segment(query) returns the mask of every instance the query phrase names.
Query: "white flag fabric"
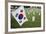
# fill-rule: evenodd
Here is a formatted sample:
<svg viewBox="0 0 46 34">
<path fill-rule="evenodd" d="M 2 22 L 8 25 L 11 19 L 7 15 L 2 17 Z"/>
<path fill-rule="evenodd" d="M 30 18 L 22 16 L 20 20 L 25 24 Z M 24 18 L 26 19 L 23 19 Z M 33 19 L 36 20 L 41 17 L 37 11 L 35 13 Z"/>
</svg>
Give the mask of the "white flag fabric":
<svg viewBox="0 0 46 34">
<path fill-rule="evenodd" d="M 14 11 L 12 11 L 12 14 L 13 16 L 16 20 L 21 27 L 22 25 L 22 24 L 27 21 L 28 21 L 27 17 L 26 16 L 25 9 L 24 11 L 24 6 L 20 6 L 19 8 Z"/>
</svg>

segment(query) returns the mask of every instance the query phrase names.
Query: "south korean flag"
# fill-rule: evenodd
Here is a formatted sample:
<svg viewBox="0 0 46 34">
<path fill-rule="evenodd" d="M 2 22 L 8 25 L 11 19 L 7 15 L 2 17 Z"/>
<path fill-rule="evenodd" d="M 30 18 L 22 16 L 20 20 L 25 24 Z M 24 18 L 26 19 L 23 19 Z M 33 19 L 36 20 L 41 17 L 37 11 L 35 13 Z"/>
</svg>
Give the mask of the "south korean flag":
<svg viewBox="0 0 46 34">
<path fill-rule="evenodd" d="M 24 6 L 20 6 L 19 8 L 12 12 L 13 17 L 14 17 L 20 26 L 22 26 L 22 25 L 24 22 L 28 21 L 28 20 L 26 16 L 25 9 L 24 11 Z"/>
</svg>

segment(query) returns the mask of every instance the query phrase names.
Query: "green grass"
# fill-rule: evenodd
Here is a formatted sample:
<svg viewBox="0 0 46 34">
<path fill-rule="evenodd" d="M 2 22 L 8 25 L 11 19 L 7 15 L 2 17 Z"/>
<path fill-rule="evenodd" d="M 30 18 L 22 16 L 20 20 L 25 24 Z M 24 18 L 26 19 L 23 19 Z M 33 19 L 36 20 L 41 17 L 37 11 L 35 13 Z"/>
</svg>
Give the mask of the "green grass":
<svg viewBox="0 0 46 34">
<path fill-rule="evenodd" d="M 41 9 L 36 8 L 32 8 L 31 11 L 32 11 L 31 13 L 29 8 L 25 8 L 25 10 L 28 21 L 26 21 L 21 27 L 16 20 L 15 20 L 13 16 L 11 16 L 11 28 L 29 28 L 36 27 L 40 27 L 41 25 L 41 13 L 40 15 L 38 14 L 42 12 L 41 11 Z M 35 16 L 35 21 L 33 23 L 32 19 L 32 16 Z M 35 14 L 32 13 L 35 12 Z M 38 12 L 38 13 L 37 14 L 37 12 Z M 28 15 L 28 13 L 29 13 L 29 14 Z"/>
</svg>

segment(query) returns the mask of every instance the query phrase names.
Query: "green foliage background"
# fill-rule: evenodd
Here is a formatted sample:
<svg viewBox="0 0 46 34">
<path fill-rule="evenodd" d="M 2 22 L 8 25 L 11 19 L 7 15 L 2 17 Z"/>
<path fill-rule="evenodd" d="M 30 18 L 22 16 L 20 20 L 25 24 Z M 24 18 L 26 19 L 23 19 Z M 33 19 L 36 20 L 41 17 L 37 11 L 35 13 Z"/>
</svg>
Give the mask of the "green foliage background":
<svg viewBox="0 0 46 34">
<path fill-rule="evenodd" d="M 39 8 L 34 8 L 36 7 L 32 8 L 24 8 L 25 10 L 28 21 L 27 21 L 21 26 L 19 25 L 17 21 L 16 21 L 12 15 L 11 16 L 11 28 L 29 28 L 36 27 L 40 27 L 41 25 L 41 9 Z M 32 16 L 35 16 L 35 21 L 32 21 Z M 39 14 L 40 12 L 40 16 Z M 34 13 L 34 14 L 33 15 L 33 13 Z"/>
</svg>

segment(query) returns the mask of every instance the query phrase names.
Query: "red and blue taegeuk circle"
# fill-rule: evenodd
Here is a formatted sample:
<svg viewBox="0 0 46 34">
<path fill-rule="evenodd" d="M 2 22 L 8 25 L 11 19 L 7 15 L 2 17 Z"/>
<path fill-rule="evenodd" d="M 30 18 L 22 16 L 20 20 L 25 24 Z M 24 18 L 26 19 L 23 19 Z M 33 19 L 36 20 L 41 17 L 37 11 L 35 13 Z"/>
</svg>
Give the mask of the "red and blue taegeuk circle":
<svg viewBox="0 0 46 34">
<path fill-rule="evenodd" d="M 18 19 L 22 20 L 21 19 L 23 18 L 23 14 L 19 14 Z"/>
</svg>

